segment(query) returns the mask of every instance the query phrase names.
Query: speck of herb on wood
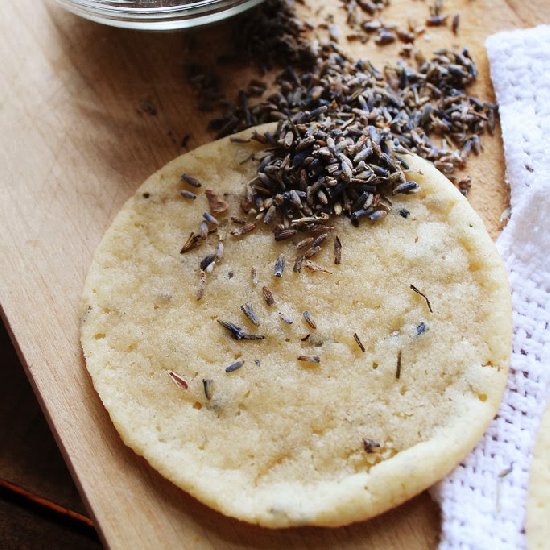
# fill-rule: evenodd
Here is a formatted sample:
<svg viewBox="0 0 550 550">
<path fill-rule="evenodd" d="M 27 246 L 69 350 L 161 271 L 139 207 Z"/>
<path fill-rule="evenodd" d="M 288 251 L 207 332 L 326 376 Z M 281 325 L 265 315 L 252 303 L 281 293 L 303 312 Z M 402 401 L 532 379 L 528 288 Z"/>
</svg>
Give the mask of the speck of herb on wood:
<svg viewBox="0 0 550 550">
<path fill-rule="evenodd" d="M 155 105 L 150 99 L 145 99 L 141 101 L 140 106 L 137 110 L 139 114 L 144 113 L 151 116 L 156 116 L 158 113 L 157 107 Z"/>
<path fill-rule="evenodd" d="M 191 137 L 191 135 L 190 134 L 186 134 L 182 137 L 180 145 L 181 148 L 186 148 Z"/>
</svg>

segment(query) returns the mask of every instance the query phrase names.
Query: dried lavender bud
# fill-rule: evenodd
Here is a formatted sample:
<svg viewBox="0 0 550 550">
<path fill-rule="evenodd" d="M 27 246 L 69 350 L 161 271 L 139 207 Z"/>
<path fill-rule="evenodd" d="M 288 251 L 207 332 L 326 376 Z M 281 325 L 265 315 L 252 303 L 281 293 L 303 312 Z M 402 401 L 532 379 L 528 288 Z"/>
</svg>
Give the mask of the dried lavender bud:
<svg viewBox="0 0 550 550">
<path fill-rule="evenodd" d="M 206 274 L 205 270 L 200 272 L 199 284 L 196 293 L 196 299 L 199 301 L 203 298 L 206 285 Z"/>
<path fill-rule="evenodd" d="M 188 389 L 188 383 L 178 374 L 173 371 L 169 371 L 168 374 L 174 383 L 179 387 L 184 389 Z"/>
<path fill-rule="evenodd" d="M 214 388 L 214 384 L 213 380 L 209 379 L 202 379 L 204 393 L 207 400 L 211 400 L 213 393 Z"/>
<path fill-rule="evenodd" d="M 426 26 L 431 27 L 433 27 L 445 25 L 446 21 L 448 17 L 447 15 L 433 15 L 426 19 Z"/>
<path fill-rule="evenodd" d="M 182 190 L 181 189 L 180 194 L 183 198 L 191 199 L 192 200 L 196 199 L 197 195 L 194 193 L 190 191 L 186 190 Z"/>
<path fill-rule="evenodd" d="M 181 181 L 186 183 L 193 187 L 197 188 L 202 186 L 202 185 L 198 179 L 192 176 L 185 173 L 184 173 L 182 174 L 181 175 Z"/>
<path fill-rule="evenodd" d="M 181 254 L 183 254 L 194 248 L 196 248 L 201 241 L 202 239 L 201 235 L 196 235 L 192 231 L 186 242 L 182 247 L 180 251 Z"/>
<path fill-rule="evenodd" d="M 230 232 L 231 235 L 237 237 L 244 235 L 252 231 L 256 228 L 256 224 L 254 223 L 246 223 L 245 225 L 232 229 Z"/>
<path fill-rule="evenodd" d="M 365 352 L 365 348 L 356 332 L 355 334 L 354 332 L 354 339 L 357 344 L 362 352 L 364 353 Z"/>
<path fill-rule="evenodd" d="M 417 336 L 420 336 L 425 333 L 428 329 L 426 323 L 422 322 L 416 327 L 416 332 Z"/>
<path fill-rule="evenodd" d="M 246 303 L 242 305 L 241 304 L 240 308 L 242 311 L 251 322 L 256 326 L 260 326 L 260 323 L 256 314 L 253 309 L 251 304 L 250 303 Z"/>
<path fill-rule="evenodd" d="M 273 295 L 273 294 L 268 288 L 264 286 L 262 289 L 263 296 L 265 301 L 268 306 L 270 306 L 274 305 L 275 301 Z"/>
<path fill-rule="evenodd" d="M 275 233 L 275 240 L 277 241 L 286 240 L 293 237 L 297 232 L 295 229 L 283 229 L 283 230 L 276 232 Z"/>
<path fill-rule="evenodd" d="M 287 324 L 293 324 L 293 320 L 291 319 L 283 313 L 282 312 L 278 312 L 279 317 Z"/>
<path fill-rule="evenodd" d="M 298 362 L 299 361 L 312 363 L 319 364 L 320 362 L 320 357 L 318 356 L 313 356 L 301 355 L 297 357 Z"/>
<path fill-rule="evenodd" d="M 401 349 L 398 353 L 396 365 L 396 369 L 395 376 L 396 379 L 400 379 L 401 375 L 402 359 L 402 353 Z"/>
<path fill-rule="evenodd" d="M 338 236 L 335 236 L 334 241 L 334 263 L 337 264 L 341 264 L 342 252 L 342 245 L 340 240 Z"/>
<path fill-rule="evenodd" d="M 243 366 L 245 361 L 243 360 L 239 360 L 235 362 L 226 367 L 225 370 L 226 373 L 230 373 L 234 372 L 239 369 Z"/>
<path fill-rule="evenodd" d="M 282 253 L 278 258 L 275 264 L 274 271 L 274 276 L 279 278 L 282 277 L 285 267 L 285 257 Z"/>
<path fill-rule="evenodd" d="M 313 272 L 321 272 L 329 274 L 332 274 L 332 272 L 323 267 L 316 263 L 306 258 L 303 262 L 304 267 Z"/>
<path fill-rule="evenodd" d="M 210 265 L 214 263 L 216 259 L 216 254 L 209 254 L 200 261 L 200 269 L 203 271 L 207 271 Z"/>
<path fill-rule="evenodd" d="M 315 329 L 318 327 L 317 326 L 309 311 L 307 311 L 307 310 L 303 312 L 303 315 L 304 319 L 309 326 L 313 329 Z"/>
<path fill-rule="evenodd" d="M 234 339 L 239 340 L 260 340 L 265 338 L 265 336 L 261 335 L 248 334 L 240 327 L 231 322 L 225 321 L 218 319 L 218 323 L 224 327 L 230 334 Z"/>
<path fill-rule="evenodd" d="M 460 16 L 459 14 L 455 14 L 453 17 L 451 27 L 452 32 L 456 35 L 458 34 L 458 32 L 460 24 Z"/>
<path fill-rule="evenodd" d="M 203 218 L 208 224 L 215 225 L 219 225 L 219 221 L 213 216 L 208 212 L 204 211 L 206 212 L 203 212 Z"/>
<path fill-rule="evenodd" d="M 381 447 L 380 443 L 375 440 L 367 438 L 363 438 L 363 449 L 368 453 L 373 453 L 376 449 Z"/>
</svg>

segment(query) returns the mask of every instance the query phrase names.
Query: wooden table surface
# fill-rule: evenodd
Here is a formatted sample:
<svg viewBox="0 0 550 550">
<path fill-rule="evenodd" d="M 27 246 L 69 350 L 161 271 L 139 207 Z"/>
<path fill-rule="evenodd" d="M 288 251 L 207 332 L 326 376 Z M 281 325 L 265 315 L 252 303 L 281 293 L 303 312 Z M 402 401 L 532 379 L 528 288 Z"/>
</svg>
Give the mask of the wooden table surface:
<svg viewBox="0 0 550 550">
<path fill-rule="evenodd" d="M 154 34 L 107 28 L 76 18 L 50 3 L 33 0 L 4 0 L 0 14 L 0 231 L 0 308 L 26 372 L 87 507 L 105 543 L 114 548 L 283 548 L 435 548 L 440 525 L 437 509 L 426 494 L 374 520 L 339 529 L 293 529 L 275 532 L 246 525 L 212 512 L 164 480 L 121 443 L 95 393 L 83 364 L 78 339 L 78 307 L 83 281 L 96 245 L 121 205 L 148 175 L 182 151 L 180 139 L 189 134 L 188 149 L 212 139 L 205 129 L 207 116 L 196 109 L 196 100 L 184 79 L 184 65 L 196 57 L 211 63 L 225 50 L 229 24 L 193 32 Z M 461 14 L 461 34 L 454 38 L 448 30 L 433 29 L 420 43 L 425 54 L 442 45 L 468 45 L 481 70 L 476 93 L 488 99 L 492 94 L 483 44 L 485 37 L 496 31 L 550 22 L 550 2 L 513 0 L 448 0 L 446 12 Z M 508 204 L 500 137 L 484 140 L 485 153 L 467 168 L 475 181 L 470 201 L 481 214 L 493 236 L 498 233 L 499 217 Z M 22 435 L 16 419 L 23 415 L 16 400 L 2 400 L 4 415 L 0 425 L 2 441 L 27 441 L 27 452 L 33 454 L 32 422 Z M 383 18 L 402 22 L 411 14 L 421 21 L 428 13 L 428 3 L 411 0 L 395 0 Z M 396 48 L 354 45 L 352 53 L 380 64 L 396 57 Z M 222 70 L 229 96 L 253 75 L 250 67 Z M 13 476 L 24 485 L 27 478 L 12 466 L 20 459 L 5 453 L 0 477 Z M 324 2 L 323 16 L 332 11 L 341 22 L 338 0 Z M 155 104 L 156 115 L 143 109 L 144 102 Z M 36 489 L 45 493 L 51 490 L 45 485 Z M 17 388 L 16 376 L 7 382 Z"/>
</svg>

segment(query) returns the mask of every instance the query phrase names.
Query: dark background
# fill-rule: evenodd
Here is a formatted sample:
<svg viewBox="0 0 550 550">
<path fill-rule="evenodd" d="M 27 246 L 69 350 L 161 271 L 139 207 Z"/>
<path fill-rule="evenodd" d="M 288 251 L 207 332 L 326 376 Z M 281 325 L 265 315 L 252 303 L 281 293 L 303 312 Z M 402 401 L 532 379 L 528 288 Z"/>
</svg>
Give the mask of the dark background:
<svg viewBox="0 0 550 550">
<path fill-rule="evenodd" d="M 97 549 L 101 548 L 96 532 L 90 525 L 88 515 L 26 377 L 4 325 L 0 323 L 0 546 L 1 550 L 44 549 Z M 54 507 L 55 503 L 71 512 L 77 512 L 74 516 Z"/>
</svg>

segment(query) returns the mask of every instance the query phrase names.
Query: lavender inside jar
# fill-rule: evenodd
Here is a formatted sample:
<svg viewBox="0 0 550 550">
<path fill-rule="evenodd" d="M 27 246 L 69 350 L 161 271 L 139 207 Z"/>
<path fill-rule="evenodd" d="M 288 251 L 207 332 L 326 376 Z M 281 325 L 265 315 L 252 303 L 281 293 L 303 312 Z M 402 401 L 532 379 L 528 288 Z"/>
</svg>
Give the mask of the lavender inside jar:
<svg viewBox="0 0 550 550">
<path fill-rule="evenodd" d="M 215 22 L 240 13 L 262 2 L 264 0 L 57 0 L 63 7 L 79 16 L 101 23 L 117 27 L 150 30 L 169 30 L 194 27 Z"/>
</svg>

